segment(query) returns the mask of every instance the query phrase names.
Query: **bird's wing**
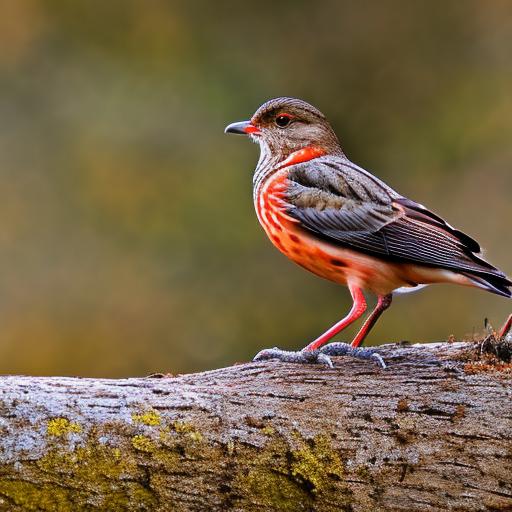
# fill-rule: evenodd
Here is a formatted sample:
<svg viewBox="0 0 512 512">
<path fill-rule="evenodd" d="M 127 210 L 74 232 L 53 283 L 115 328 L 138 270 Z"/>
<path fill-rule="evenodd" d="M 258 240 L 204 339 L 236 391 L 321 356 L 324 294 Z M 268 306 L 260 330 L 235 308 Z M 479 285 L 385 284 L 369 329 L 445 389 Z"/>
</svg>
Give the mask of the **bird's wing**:
<svg viewBox="0 0 512 512">
<path fill-rule="evenodd" d="M 288 178 L 289 184 L 284 198 L 287 204 L 287 213 L 299 222 L 302 227 L 327 241 L 370 254 L 393 260 L 439 267 L 457 271 L 482 272 L 494 275 L 503 275 L 500 271 L 476 255 L 480 250 L 479 244 L 467 235 L 453 228 L 442 219 L 421 205 L 403 197 L 374 176 L 344 159 L 337 157 L 322 157 L 291 167 Z"/>
</svg>

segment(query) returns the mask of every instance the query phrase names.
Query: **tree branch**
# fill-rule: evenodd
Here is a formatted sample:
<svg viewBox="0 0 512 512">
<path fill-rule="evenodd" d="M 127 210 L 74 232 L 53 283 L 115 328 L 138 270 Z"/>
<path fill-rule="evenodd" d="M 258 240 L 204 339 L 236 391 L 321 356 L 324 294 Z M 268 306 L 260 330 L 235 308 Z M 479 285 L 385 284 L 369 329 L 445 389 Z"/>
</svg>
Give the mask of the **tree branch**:
<svg viewBox="0 0 512 512">
<path fill-rule="evenodd" d="M 512 415 L 511 394 L 512 372 L 505 348 L 500 347 L 502 362 L 492 355 L 481 356 L 476 344 L 454 343 L 404 346 L 388 345 L 379 348 L 389 367 L 384 371 L 369 362 L 335 357 L 336 368 L 270 362 L 245 364 L 204 373 L 175 377 L 118 380 L 0 376 L 0 511 L 10 511 L 275 511 L 446 511 L 512 510 Z"/>
</svg>

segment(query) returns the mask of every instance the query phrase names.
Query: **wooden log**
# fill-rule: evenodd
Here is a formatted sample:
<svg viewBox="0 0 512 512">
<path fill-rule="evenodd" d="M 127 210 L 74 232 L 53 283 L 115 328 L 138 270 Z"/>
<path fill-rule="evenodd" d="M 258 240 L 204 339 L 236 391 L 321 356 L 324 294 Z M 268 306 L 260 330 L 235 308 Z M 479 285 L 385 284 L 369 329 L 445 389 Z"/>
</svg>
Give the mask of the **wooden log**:
<svg viewBox="0 0 512 512">
<path fill-rule="evenodd" d="M 512 369 L 509 346 L 500 345 L 501 361 L 494 355 L 481 355 L 481 345 L 468 343 L 422 345 L 387 345 L 378 348 L 389 367 L 384 371 L 371 362 L 342 357 L 335 359 L 336 368 L 271 362 L 242 364 L 209 372 L 175 377 L 114 380 L 81 378 L 0 376 L 0 511 L 294 511 L 483 511 L 512 510 Z M 499 353 L 492 342 L 490 352 Z"/>
</svg>

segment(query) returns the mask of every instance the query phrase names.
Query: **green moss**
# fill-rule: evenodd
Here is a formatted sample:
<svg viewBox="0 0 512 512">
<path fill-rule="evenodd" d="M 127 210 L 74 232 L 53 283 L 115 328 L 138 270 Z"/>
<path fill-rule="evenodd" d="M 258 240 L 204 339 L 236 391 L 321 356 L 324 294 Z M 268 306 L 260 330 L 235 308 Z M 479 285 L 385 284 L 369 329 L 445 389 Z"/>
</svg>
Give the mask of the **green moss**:
<svg viewBox="0 0 512 512">
<path fill-rule="evenodd" d="M 137 503 L 137 510 L 148 511 L 155 509 L 156 499 L 154 492 L 136 481 L 141 478 L 142 473 L 135 454 L 117 447 L 110 447 L 98 442 L 98 435 L 93 435 L 86 439 L 85 445 L 72 450 L 59 447 L 52 448 L 39 460 L 32 462 L 24 462 L 22 469 L 0 478 L 0 493 L 25 511 L 62 512 L 75 512 L 81 510 L 94 510 L 107 512 L 126 511 L 133 503 Z M 12 477 L 19 474 L 19 479 Z"/>
<path fill-rule="evenodd" d="M 151 453 L 155 451 L 155 446 L 153 442 L 149 437 L 142 435 L 136 435 L 131 438 L 131 444 L 136 450 L 144 452 Z"/>
<path fill-rule="evenodd" d="M 66 418 L 58 417 L 59 418 L 54 418 L 48 421 L 47 427 L 47 431 L 48 435 L 53 436 L 60 437 L 70 433 L 79 433 L 83 430 L 79 424 L 71 422 Z"/>
<path fill-rule="evenodd" d="M 238 447 L 237 452 L 237 462 L 250 468 L 248 472 L 242 472 L 235 482 L 235 486 L 240 494 L 269 510 L 291 511 L 312 509 L 316 501 L 332 492 L 336 492 L 338 504 L 344 496 L 346 503 L 350 502 L 350 493 L 342 481 L 344 473 L 343 465 L 339 455 L 332 447 L 328 437 L 320 435 L 311 440 L 306 440 L 297 434 L 291 442 L 283 438 L 274 436 L 257 455 L 245 447 Z"/>
<path fill-rule="evenodd" d="M 152 493 L 142 486 L 134 482 L 127 482 L 123 487 L 111 485 L 111 489 L 100 489 L 95 486 L 94 492 L 90 492 L 85 489 L 64 489 L 57 483 L 34 483 L 21 480 L 0 480 L 0 493 L 24 511 L 31 512 L 77 512 L 83 510 L 94 510 L 102 512 L 112 512 L 134 510 L 132 505 L 137 504 L 137 510 L 146 511 L 155 510 L 156 501 Z M 91 497 L 96 504 L 93 508 L 90 504 Z"/>
<path fill-rule="evenodd" d="M 306 504 L 311 504 L 311 497 L 306 490 L 301 488 L 284 474 L 276 472 L 269 468 L 260 468 L 257 470 L 252 470 L 246 478 L 244 487 L 246 494 L 243 496 L 248 500 L 254 501 L 258 505 L 262 506 L 266 510 L 278 510 L 284 512 L 295 512 L 298 510 L 310 510 Z"/>
<path fill-rule="evenodd" d="M 35 464 L 46 474 L 55 475 L 59 473 L 63 479 L 71 476 L 85 481 L 96 480 L 100 477 L 109 480 L 132 476 L 138 472 L 137 463 L 135 459 L 117 448 L 111 448 L 100 444 L 95 440 L 90 440 L 87 445 L 73 450 L 52 449 Z"/>
<path fill-rule="evenodd" d="M 162 421 L 160 416 L 158 412 L 154 410 L 149 410 L 140 414 L 132 413 L 132 419 L 134 423 L 141 423 L 150 426 L 156 426 L 160 425 Z"/>
<path fill-rule="evenodd" d="M 212 474 L 211 478 L 200 491 L 215 492 L 216 486 L 225 486 L 223 490 L 218 489 L 226 503 L 231 503 L 233 507 L 242 510 L 250 503 L 259 506 L 262 510 L 290 512 L 298 510 L 316 510 L 320 503 L 350 503 L 350 494 L 343 480 L 343 465 L 339 455 L 331 446 L 330 437 L 319 435 L 307 440 L 297 433 L 290 438 L 279 435 L 269 428 L 265 433 L 267 442 L 260 448 L 231 439 L 226 444 L 212 443 L 191 423 L 181 422 L 158 426 L 150 436 L 137 433 L 138 428 L 131 423 L 114 423 L 83 432 L 77 445 L 70 445 L 63 436 L 69 432 L 77 432 L 75 424 L 56 417 L 49 425 L 53 439 L 48 444 L 48 452 L 38 460 L 21 462 L 15 472 L 6 467 L 0 475 L 0 494 L 22 510 L 50 512 L 93 510 L 114 512 L 129 510 L 149 511 L 158 509 L 159 505 L 172 503 L 176 490 L 176 474 Z M 146 424 L 147 416 L 139 422 Z"/>
<path fill-rule="evenodd" d="M 311 445 L 304 443 L 303 447 L 297 450 L 292 451 L 293 461 L 291 465 L 291 472 L 294 477 L 308 483 L 313 493 L 317 493 L 329 487 L 333 478 L 341 481 L 344 473 L 343 466 L 340 457 L 332 448 L 329 438 L 323 435 L 318 435 L 314 439 Z"/>
<path fill-rule="evenodd" d="M 74 511 L 69 491 L 50 484 L 36 484 L 29 482 L 18 480 L 0 480 L 0 494 L 6 496 L 13 502 L 25 511 L 70 512 Z"/>
<path fill-rule="evenodd" d="M 296 480 L 292 477 L 289 464 L 290 447 L 284 439 L 278 438 L 269 441 L 259 453 L 253 453 L 245 447 L 237 446 L 237 462 L 242 466 L 246 464 L 250 468 L 248 472 L 241 472 L 235 482 L 235 486 L 241 495 L 266 509 L 288 512 L 304 509 L 304 505 L 310 501 L 311 497 L 306 489 L 300 486 Z"/>
<path fill-rule="evenodd" d="M 174 450 L 163 447 L 159 447 L 152 452 L 152 457 L 155 462 L 163 469 L 168 472 L 173 470 L 179 468 L 180 463 L 181 459 L 181 455 Z"/>
</svg>

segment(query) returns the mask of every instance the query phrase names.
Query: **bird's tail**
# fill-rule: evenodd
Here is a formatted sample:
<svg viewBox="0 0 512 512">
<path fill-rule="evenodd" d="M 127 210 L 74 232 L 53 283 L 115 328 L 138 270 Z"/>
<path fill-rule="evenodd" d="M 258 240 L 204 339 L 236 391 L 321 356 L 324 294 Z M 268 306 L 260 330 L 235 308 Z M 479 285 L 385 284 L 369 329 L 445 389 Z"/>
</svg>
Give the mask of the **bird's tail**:
<svg viewBox="0 0 512 512">
<path fill-rule="evenodd" d="M 496 269 L 496 272 L 483 271 L 481 272 L 465 272 L 464 274 L 478 287 L 507 298 L 512 298 L 512 291 L 510 288 L 512 285 L 512 281 L 500 271 Z"/>
</svg>

